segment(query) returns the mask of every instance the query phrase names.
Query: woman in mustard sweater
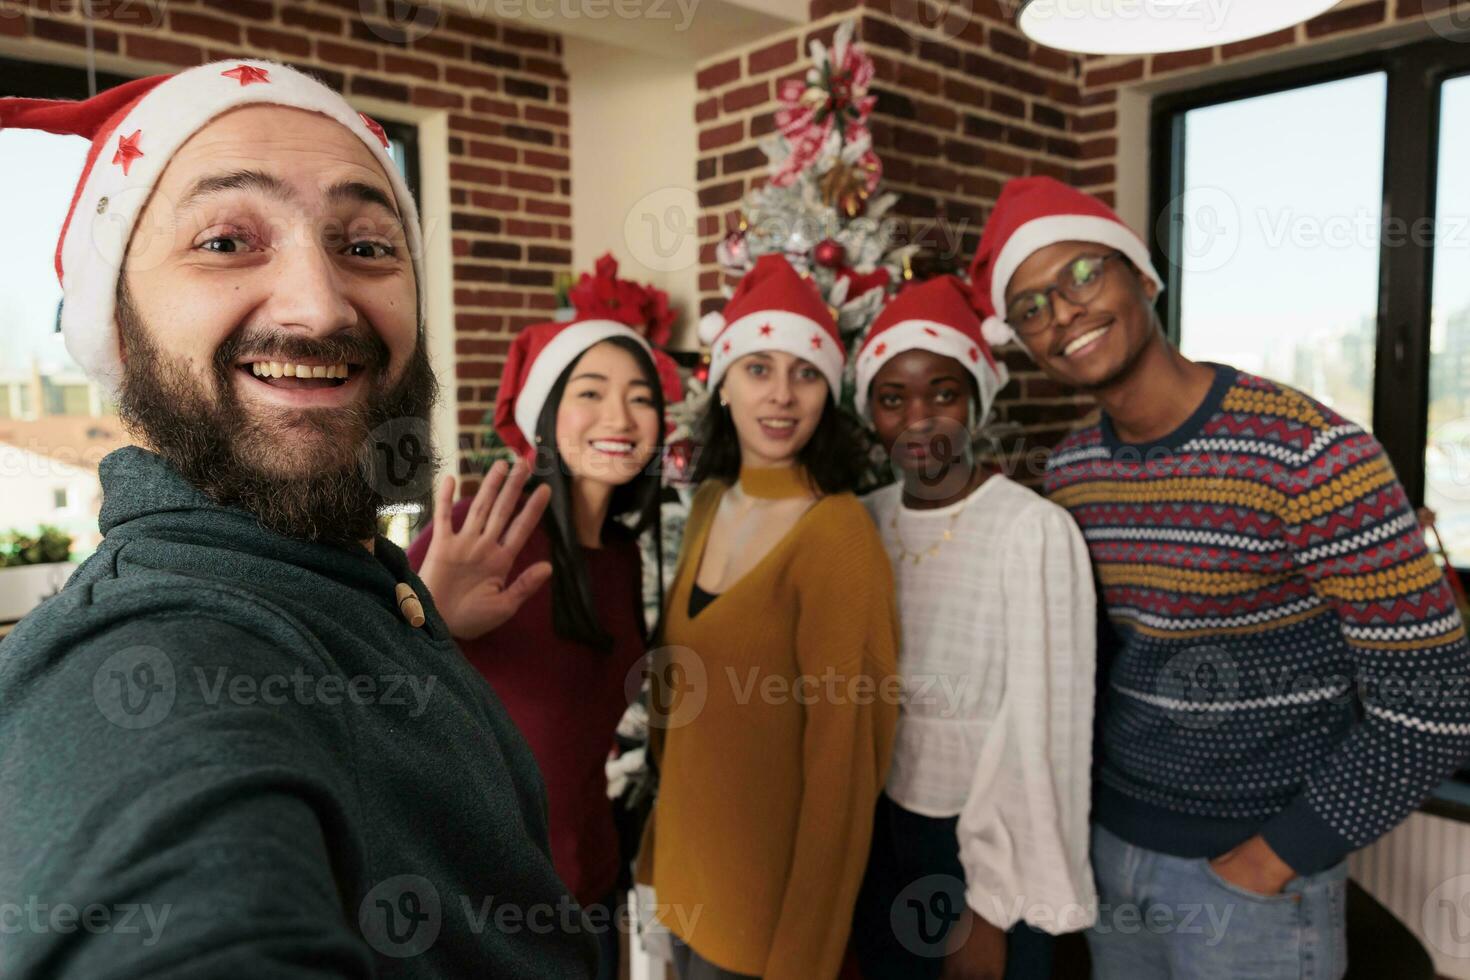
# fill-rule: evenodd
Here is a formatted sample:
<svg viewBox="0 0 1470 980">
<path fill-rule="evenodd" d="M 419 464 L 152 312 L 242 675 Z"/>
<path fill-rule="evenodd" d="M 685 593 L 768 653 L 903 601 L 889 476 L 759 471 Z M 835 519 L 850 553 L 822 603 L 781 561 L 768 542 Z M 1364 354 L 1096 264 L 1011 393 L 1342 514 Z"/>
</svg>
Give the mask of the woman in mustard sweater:
<svg viewBox="0 0 1470 980">
<path fill-rule="evenodd" d="M 711 344 L 711 398 L 695 475 L 700 478 L 652 667 L 652 752 L 660 772 L 659 795 L 644 837 L 637 880 L 654 888 L 654 914 L 671 933 L 680 980 L 757 976 L 770 980 L 833 980 L 840 969 L 868 850 L 874 804 L 884 783 L 897 716 L 896 627 L 891 566 L 872 521 L 852 492 L 861 459 L 853 422 L 836 407 L 844 356 L 836 327 L 820 295 L 779 256 L 765 256 L 747 275 L 717 321 L 701 324 L 702 339 Z"/>
</svg>

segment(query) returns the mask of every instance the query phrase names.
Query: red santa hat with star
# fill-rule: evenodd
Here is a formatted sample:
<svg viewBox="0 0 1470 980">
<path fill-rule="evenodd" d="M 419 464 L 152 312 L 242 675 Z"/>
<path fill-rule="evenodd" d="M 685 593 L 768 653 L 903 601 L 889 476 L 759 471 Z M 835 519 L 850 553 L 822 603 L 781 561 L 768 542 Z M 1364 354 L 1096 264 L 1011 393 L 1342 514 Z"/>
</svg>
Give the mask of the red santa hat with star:
<svg viewBox="0 0 1470 980">
<path fill-rule="evenodd" d="M 1051 245 L 1069 241 L 1096 243 L 1120 250 L 1144 276 L 1152 279 L 1161 291 L 1164 283 L 1153 267 L 1147 246 L 1102 200 L 1047 176 L 1012 179 L 1005 184 L 987 223 L 969 273 L 977 305 L 984 316 L 984 336 L 996 347 L 1015 338 L 1012 329 L 1005 321 L 1005 293 L 1015 272 L 1032 254 Z"/>
<path fill-rule="evenodd" d="M 781 254 L 762 255 L 739 283 L 722 312 L 708 314 L 700 320 L 699 339 L 712 349 L 708 387 L 714 390 L 732 362 L 756 351 L 782 351 L 809 361 L 821 371 L 829 385 L 829 394 L 834 400 L 840 397 L 845 356 L 836 322 L 814 283 L 801 277 Z"/>
<path fill-rule="evenodd" d="M 889 300 L 876 319 L 857 354 L 855 368 L 856 391 L 855 406 L 860 414 L 871 419 L 869 389 L 879 370 L 893 357 L 910 350 L 925 350 L 957 360 L 974 376 L 979 394 L 978 418 L 985 419 L 997 393 L 1010 379 L 1005 365 L 997 361 L 982 331 L 981 320 L 973 304 L 971 290 L 956 277 L 945 275 L 911 286 Z"/>
<path fill-rule="evenodd" d="M 494 417 L 495 430 L 508 447 L 527 459 L 534 457 L 537 425 L 550 393 L 562 373 L 589 349 L 604 340 L 621 337 L 635 341 L 655 358 L 654 351 L 644 337 L 623 323 L 599 318 L 588 318 L 564 322 L 548 322 L 523 328 L 512 343 L 501 377 Z"/>
<path fill-rule="evenodd" d="M 421 237 L 416 207 L 403 177 L 388 153 L 389 142 L 381 126 L 349 105 L 342 96 L 310 76 L 280 63 L 247 59 L 210 63 L 175 74 L 137 79 L 82 101 L 0 98 L 0 129 L 29 129 L 83 137 L 92 141 L 56 248 L 55 267 L 63 289 L 61 327 L 67 350 L 89 375 L 112 391 L 120 386 L 123 368 L 114 308 L 119 278 L 136 224 L 170 159 L 193 134 L 227 110 L 248 105 L 280 105 L 319 113 L 335 120 L 361 139 L 377 159 L 389 181 L 402 218 L 418 282 L 420 310 L 424 302 Z"/>
</svg>

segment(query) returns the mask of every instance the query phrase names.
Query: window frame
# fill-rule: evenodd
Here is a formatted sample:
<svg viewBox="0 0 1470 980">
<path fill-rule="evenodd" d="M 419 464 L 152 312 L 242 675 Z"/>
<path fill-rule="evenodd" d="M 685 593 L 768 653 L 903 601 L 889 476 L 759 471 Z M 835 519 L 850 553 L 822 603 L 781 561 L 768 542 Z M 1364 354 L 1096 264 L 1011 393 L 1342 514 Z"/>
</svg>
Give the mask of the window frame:
<svg viewBox="0 0 1470 980">
<path fill-rule="evenodd" d="M 1196 109 L 1382 71 L 1387 83 L 1384 155 L 1383 218 L 1408 223 L 1435 220 L 1439 139 L 1440 86 L 1449 79 L 1470 73 L 1470 46 L 1443 39 L 1413 43 L 1213 84 L 1155 97 L 1150 107 L 1150 246 L 1155 263 L 1165 276 L 1165 303 L 1161 313 L 1170 341 L 1179 344 L 1182 282 L 1178 235 L 1185 168 L 1184 114 Z M 1432 306 L 1434 247 L 1411 239 L 1399 246 L 1381 241 L 1374 372 L 1372 428 L 1394 465 L 1413 505 L 1423 505 L 1428 424 L 1430 311 Z"/>
</svg>

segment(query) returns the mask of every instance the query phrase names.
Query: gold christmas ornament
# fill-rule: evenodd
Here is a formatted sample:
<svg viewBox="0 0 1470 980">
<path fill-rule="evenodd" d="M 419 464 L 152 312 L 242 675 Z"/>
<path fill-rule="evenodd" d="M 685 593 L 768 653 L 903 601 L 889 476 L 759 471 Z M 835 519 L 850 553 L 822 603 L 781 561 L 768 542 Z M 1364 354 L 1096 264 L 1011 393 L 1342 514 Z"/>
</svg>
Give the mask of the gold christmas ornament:
<svg viewBox="0 0 1470 980">
<path fill-rule="evenodd" d="M 819 188 L 822 199 L 828 206 L 840 209 L 849 217 L 854 217 L 862 211 L 870 194 L 868 188 L 869 172 L 874 168 L 860 164 L 850 165 L 838 163 L 819 178 Z"/>
</svg>

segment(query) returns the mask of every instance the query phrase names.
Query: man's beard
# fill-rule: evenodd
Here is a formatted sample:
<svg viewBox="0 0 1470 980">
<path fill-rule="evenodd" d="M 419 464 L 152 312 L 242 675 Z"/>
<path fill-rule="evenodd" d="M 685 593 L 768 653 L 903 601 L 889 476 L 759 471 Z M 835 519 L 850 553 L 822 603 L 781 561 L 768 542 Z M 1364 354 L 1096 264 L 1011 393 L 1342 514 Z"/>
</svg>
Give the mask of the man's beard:
<svg viewBox="0 0 1470 980">
<path fill-rule="evenodd" d="M 429 418 L 438 390 L 420 327 L 414 350 L 400 380 L 390 386 L 385 380 L 390 355 L 382 339 L 368 329 L 321 339 L 247 330 L 232 336 L 215 352 L 212 395 L 182 361 L 154 345 L 124 288 L 118 296 L 118 322 L 127 356 L 119 403 L 119 416 L 190 483 L 219 504 L 238 507 L 254 515 L 264 528 L 289 537 L 332 543 L 361 542 L 376 536 L 378 515 L 386 504 L 407 502 L 400 492 L 389 498 L 360 455 L 374 432 L 386 423 L 411 426 L 420 441 L 413 465 L 429 467 L 421 476 L 431 477 L 438 461 L 429 438 Z M 281 361 L 316 360 L 361 365 L 371 386 L 357 404 L 342 408 L 246 408 L 233 385 L 241 355 L 257 359 Z M 272 459 L 293 462 L 291 473 L 268 468 Z"/>
</svg>

